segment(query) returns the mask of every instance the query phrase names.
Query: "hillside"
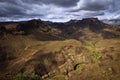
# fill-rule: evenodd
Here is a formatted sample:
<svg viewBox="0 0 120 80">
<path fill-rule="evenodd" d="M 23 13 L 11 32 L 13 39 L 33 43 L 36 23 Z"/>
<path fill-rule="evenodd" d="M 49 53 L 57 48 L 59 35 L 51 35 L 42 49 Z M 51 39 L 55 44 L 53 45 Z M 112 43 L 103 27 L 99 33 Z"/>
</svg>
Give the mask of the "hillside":
<svg viewBox="0 0 120 80">
<path fill-rule="evenodd" d="M 77 20 L 70 20 L 69 22 L 63 23 L 56 23 L 44 21 L 37 19 L 32 20 L 28 21 L 16 22 L 1 22 L 0 25 L 0 76 L 0 80 L 17 80 L 22 77 L 23 78 L 19 80 L 118 80 L 120 79 L 120 64 L 119 66 L 120 60 L 120 28 L 111 26 L 100 21 L 96 18 L 85 18 L 87 19 Z"/>
</svg>

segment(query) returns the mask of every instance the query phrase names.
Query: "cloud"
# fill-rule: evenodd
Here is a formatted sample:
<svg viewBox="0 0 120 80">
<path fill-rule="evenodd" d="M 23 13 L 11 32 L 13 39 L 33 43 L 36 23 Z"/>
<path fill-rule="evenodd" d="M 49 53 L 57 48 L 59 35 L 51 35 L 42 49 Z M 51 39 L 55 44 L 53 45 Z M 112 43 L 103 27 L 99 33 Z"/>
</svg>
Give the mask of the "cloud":
<svg viewBox="0 0 120 80">
<path fill-rule="evenodd" d="M 111 6 L 113 2 L 113 0 L 91 0 L 87 1 L 89 0 L 84 0 L 83 4 L 82 5 L 84 6 L 81 6 L 82 11 L 83 10 L 96 11 L 109 9 L 110 5 Z"/>
<path fill-rule="evenodd" d="M 78 1 L 80 0 L 21 0 L 24 2 L 29 3 L 42 4 L 47 4 L 45 5 L 53 4 L 57 6 L 64 7 L 69 7 L 76 6 Z"/>
<path fill-rule="evenodd" d="M 80 1 L 79 2 L 77 6 L 77 7 L 74 8 L 69 11 L 72 12 L 77 12 L 81 10 L 93 11 L 97 11 L 108 10 L 114 7 L 111 7 L 115 4 L 113 0 L 88 0 L 90 1 L 86 0 L 82 0 Z"/>
<path fill-rule="evenodd" d="M 61 22 L 68 21 L 70 19 L 78 19 L 90 17 L 97 17 L 101 19 L 108 18 L 120 18 L 120 17 L 116 16 L 120 13 L 120 0 L 0 0 L 0 21 L 11 20 L 25 20 L 35 18 L 40 18 L 44 20 L 57 21 L 63 21 Z"/>
</svg>

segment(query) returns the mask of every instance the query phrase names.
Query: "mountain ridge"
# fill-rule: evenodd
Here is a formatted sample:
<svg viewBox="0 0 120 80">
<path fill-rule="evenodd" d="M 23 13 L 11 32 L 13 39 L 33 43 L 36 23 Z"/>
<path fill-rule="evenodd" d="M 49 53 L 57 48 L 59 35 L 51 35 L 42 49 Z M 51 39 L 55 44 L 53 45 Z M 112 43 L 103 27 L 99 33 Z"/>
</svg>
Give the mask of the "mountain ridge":
<svg viewBox="0 0 120 80">
<path fill-rule="evenodd" d="M 61 23 L 56 23 L 43 21 L 39 19 L 33 19 L 33 20 L 14 23 L 15 22 L 9 23 L 4 23 L 0 25 L 1 26 L 0 28 L 4 28 L 2 29 L 0 29 L 1 32 L 5 32 L 13 34 L 17 34 L 28 35 L 26 34 L 30 35 L 29 34 L 35 35 L 34 36 L 38 34 L 40 35 L 44 35 L 53 37 L 55 39 L 59 38 L 58 39 L 61 37 L 61 39 L 68 38 L 73 38 L 76 32 L 76 35 L 81 33 L 82 35 L 82 32 L 78 31 L 83 29 L 85 28 L 89 28 L 89 32 L 90 31 L 94 33 L 98 33 L 102 35 L 103 35 L 102 37 L 105 38 L 104 35 L 111 33 L 110 34 L 113 36 L 117 35 L 116 36 L 118 35 L 111 32 L 105 31 L 104 29 L 106 28 L 111 30 L 112 28 L 114 32 L 115 29 L 120 29 L 116 27 L 113 27 L 110 25 L 104 23 L 100 21 L 96 18 L 85 18 L 87 19 L 77 20 L 70 20 L 69 22 Z M 44 39 L 43 37 L 43 40 L 48 39 L 46 38 Z M 78 35 L 77 37 L 79 37 Z M 41 38 L 40 40 L 42 40 Z M 107 34 L 104 34 L 105 33 Z"/>
</svg>

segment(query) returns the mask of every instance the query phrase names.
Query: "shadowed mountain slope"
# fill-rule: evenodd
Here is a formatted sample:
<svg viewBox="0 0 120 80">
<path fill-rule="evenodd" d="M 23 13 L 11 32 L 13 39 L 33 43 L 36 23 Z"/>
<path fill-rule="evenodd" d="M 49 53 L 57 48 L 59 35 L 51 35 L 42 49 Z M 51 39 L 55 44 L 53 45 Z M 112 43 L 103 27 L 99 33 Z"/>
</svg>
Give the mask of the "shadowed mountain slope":
<svg viewBox="0 0 120 80">
<path fill-rule="evenodd" d="M 38 19 L 39 20 L 34 19 L 34 20 L 22 22 L 10 23 L 4 23 L 2 24 L 1 22 L 0 31 L 2 35 L 3 32 L 12 34 L 17 35 L 31 35 L 37 39 L 40 40 L 62 40 L 67 38 L 69 38 L 67 39 L 72 38 L 80 40 L 81 38 L 86 39 L 103 38 L 111 38 L 118 37 L 120 32 L 117 30 L 120 28 L 114 27 L 113 27 L 104 23 L 100 21 L 96 18 L 85 18 L 87 19 L 79 20 L 72 20 L 68 22 L 64 23 L 55 23 L 42 21 Z"/>
</svg>

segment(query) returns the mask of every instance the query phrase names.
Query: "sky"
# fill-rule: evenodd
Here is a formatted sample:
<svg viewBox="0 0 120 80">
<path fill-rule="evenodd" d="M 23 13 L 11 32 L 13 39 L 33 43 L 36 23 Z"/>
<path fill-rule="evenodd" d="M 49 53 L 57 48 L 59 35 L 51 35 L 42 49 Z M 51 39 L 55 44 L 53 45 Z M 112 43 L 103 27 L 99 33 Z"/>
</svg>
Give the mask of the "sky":
<svg viewBox="0 0 120 80">
<path fill-rule="evenodd" d="M 60 22 L 64 22 L 68 21 L 72 19 L 77 19 L 79 20 L 83 18 L 87 18 L 96 17 L 100 19 L 100 20 L 107 19 L 120 19 L 120 0 L 0 0 L 0 21 L 18 21 L 34 19 L 41 19 L 47 21 Z"/>
</svg>

